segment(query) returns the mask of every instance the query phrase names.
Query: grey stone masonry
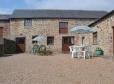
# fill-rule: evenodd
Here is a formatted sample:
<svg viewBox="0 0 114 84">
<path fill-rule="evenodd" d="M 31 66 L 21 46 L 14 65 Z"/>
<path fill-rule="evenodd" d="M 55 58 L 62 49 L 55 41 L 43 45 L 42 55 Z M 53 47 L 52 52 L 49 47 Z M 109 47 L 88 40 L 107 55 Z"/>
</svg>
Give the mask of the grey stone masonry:
<svg viewBox="0 0 114 84">
<path fill-rule="evenodd" d="M 24 19 L 13 19 L 15 20 L 11 20 L 10 23 L 10 39 L 15 41 L 15 38 L 18 37 L 26 37 L 26 52 L 29 52 L 32 48 L 33 44 L 32 43 L 32 36 L 37 35 L 53 36 L 54 36 L 54 44 L 55 45 L 51 46 L 55 52 L 56 51 L 61 52 L 62 50 L 62 37 L 65 36 L 74 36 L 75 38 L 75 44 L 78 44 L 79 43 L 79 39 L 78 35 L 70 33 L 70 31 L 68 31 L 68 34 L 59 34 L 59 22 L 68 22 L 68 30 L 69 30 L 74 27 L 76 26 L 83 25 L 87 25 L 96 20 L 92 19 L 32 19 L 32 27 L 25 27 L 24 24 Z M 47 45 L 46 41 L 45 43 L 44 41 L 45 45 Z"/>
</svg>

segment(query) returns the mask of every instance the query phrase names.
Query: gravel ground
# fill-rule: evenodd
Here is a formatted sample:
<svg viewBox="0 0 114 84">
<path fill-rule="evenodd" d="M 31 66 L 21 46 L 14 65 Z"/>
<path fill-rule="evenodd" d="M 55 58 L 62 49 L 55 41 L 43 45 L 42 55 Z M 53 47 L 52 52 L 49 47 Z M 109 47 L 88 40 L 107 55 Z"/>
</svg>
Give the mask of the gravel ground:
<svg viewBox="0 0 114 84">
<path fill-rule="evenodd" d="M 53 56 L 39 56 L 27 54 L 17 54 L 19 55 L 14 55 L 6 57 L 0 57 L 0 84 L 114 84 L 114 62 L 110 60 L 104 58 L 98 57 L 91 59 L 85 59 L 87 60 L 81 59 L 76 59 L 78 58 L 73 59 L 67 54 L 57 54 Z"/>
</svg>

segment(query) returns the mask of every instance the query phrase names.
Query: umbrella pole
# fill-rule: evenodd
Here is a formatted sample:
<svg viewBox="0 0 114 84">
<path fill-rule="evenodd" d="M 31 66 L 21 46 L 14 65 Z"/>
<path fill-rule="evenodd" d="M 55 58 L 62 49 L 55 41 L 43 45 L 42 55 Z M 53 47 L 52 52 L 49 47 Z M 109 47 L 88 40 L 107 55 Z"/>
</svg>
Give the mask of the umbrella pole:
<svg viewBox="0 0 114 84">
<path fill-rule="evenodd" d="M 82 46 L 83 44 L 83 36 L 82 38 Z"/>
<path fill-rule="evenodd" d="M 83 42 L 85 38 L 86 37 L 82 36 L 82 44 L 83 46 Z"/>
</svg>

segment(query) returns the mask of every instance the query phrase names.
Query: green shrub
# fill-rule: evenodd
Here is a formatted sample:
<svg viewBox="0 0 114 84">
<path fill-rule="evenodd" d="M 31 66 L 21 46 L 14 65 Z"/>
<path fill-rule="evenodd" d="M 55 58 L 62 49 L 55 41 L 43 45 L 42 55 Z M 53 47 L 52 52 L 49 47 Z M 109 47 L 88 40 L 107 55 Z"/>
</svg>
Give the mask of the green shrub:
<svg viewBox="0 0 114 84">
<path fill-rule="evenodd" d="M 47 50 L 46 53 L 46 55 L 52 55 L 54 53 L 50 50 Z"/>
<path fill-rule="evenodd" d="M 0 53 L 0 57 L 4 55 L 3 53 Z"/>
<path fill-rule="evenodd" d="M 38 49 L 38 54 L 44 56 L 42 55 L 46 55 L 46 46 L 44 45 L 40 45 Z"/>
<path fill-rule="evenodd" d="M 49 55 L 51 55 L 53 52 L 51 50 L 47 50 L 45 45 L 40 45 L 40 47 L 38 49 L 38 54 L 42 56 Z"/>
</svg>

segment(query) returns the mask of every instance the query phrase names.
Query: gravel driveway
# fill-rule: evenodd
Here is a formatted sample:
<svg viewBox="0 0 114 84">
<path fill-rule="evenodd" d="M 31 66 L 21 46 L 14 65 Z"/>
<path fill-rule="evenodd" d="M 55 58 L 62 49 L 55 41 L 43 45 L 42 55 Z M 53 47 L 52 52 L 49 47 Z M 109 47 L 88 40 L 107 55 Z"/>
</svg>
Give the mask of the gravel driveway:
<svg viewBox="0 0 114 84">
<path fill-rule="evenodd" d="M 0 84 L 114 84 L 114 62 L 106 59 L 104 58 L 98 57 L 91 59 L 85 59 L 87 60 L 81 59 L 76 59 L 78 58 L 73 59 L 67 54 L 57 54 L 53 56 L 38 56 L 27 54 L 17 54 L 19 55 L 14 55 L 6 57 L 0 57 Z"/>
</svg>

